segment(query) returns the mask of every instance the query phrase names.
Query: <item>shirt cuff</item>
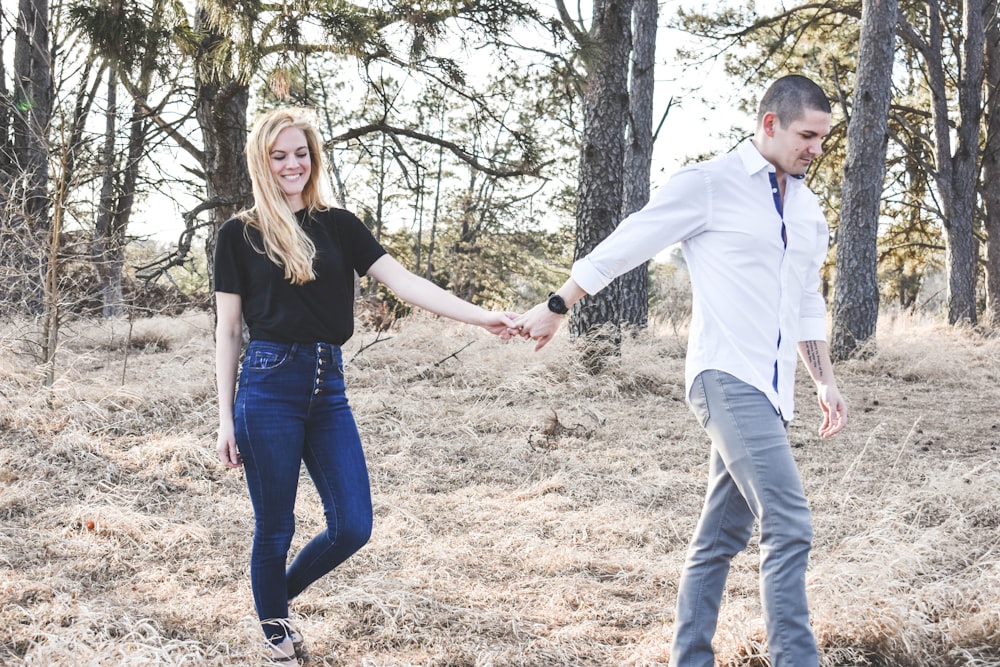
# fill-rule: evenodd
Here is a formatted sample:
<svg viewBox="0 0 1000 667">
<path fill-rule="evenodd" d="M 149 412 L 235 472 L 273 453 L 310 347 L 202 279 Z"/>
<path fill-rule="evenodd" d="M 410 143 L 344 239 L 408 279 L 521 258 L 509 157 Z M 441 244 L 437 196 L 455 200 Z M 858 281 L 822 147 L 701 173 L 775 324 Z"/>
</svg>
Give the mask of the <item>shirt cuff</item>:
<svg viewBox="0 0 1000 667">
<path fill-rule="evenodd" d="M 607 286 L 615 278 L 605 276 L 597 269 L 589 258 L 585 257 L 573 263 L 571 271 L 571 277 L 577 284 L 582 289 L 589 295 L 595 294 Z"/>
<path fill-rule="evenodd" d="M 826 318 L 804 318 L 800 320 L 800 333 L 799 337 L 800 341 L 827 341 L 826 322 Z"/>
</svg>

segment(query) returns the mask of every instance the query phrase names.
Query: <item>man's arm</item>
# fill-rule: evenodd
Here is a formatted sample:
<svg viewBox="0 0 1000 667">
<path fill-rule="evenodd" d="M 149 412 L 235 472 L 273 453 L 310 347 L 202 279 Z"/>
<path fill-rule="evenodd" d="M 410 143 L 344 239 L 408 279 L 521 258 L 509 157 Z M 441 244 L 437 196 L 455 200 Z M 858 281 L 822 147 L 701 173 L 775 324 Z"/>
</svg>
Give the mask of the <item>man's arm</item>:
<svg viewBox="0 0 1000 667">
<path fill-rule="evenodd" d="M 536 341 L 535 351 L 539 350 L 546 345 L 558 330 L 563 316 L 550 310 L 547 301 L 535 306 L 517 319 L 516 324 L 519 335 L 526 339 L 532 339 Z M 556 292 L 563 300 L 567 308 L 571 308 L 574 304 L 587 294 L 571 276 Z"/>
<path fill-rule="evenodd" d="M 619 276 L 648 260 L 667 247 L 704 231 L 710 220 L 709 194 L 711 190 L 707 171 L 696 166 L 683 169 L 672 176 L 665 185 L 657 189 L 644 207 L 628 216 L 602 241 L 587 255 L 573 264 L 570 277 L 556 293 L 562 298 L 567 307 L 571 307 L 584 296 L 597 294 Z M 536 351 L 542 348 L 558 330 L 561 316 L 549 310 L 547 302 L 543 302 L 520 317 L 517 322 L 521 337 L 537 340 Z"/>
<path fill-rule="evenodd" d="M 798 345 L 798 353 L 816 385 L 819 404 L 824 415 L 823 422 L 818 433 L 825 438 L 830 437 L 843 430 L 847 422 L 847 408 L 846 403 L 839 391 L 833 373 L 833 367 L 826 341 L 819 340 L 801 341 Z"/>
</svg>

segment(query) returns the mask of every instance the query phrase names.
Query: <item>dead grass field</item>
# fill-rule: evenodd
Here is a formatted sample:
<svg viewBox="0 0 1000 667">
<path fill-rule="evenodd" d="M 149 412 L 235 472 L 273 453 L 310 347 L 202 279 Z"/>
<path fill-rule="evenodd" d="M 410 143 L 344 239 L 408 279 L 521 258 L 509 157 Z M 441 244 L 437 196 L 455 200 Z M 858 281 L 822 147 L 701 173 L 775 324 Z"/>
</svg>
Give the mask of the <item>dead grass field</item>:
<svg viewBox="0 0 1000 667">
<path fill-rule="evenodd" d="M 707 468 L 707 440 L 682 402 L 683 340 L 665 330 L 625 341 L 623 355 L 598 378 L 584 373 L 565 332 L 538 355 L 525 342 L 502 343 L 473 328 L 417 317 L 382 338 L 362 331 L 345 347 L 349 392 L 370 460 L 376 517 L 374 539 L 357 555 L 292 605 L 319 665 L 371 667 L 631 666 L 667 664 L 678 572 L 701 503 Z M 74 324 L 63 331 L 54 387 L 46 389 L 24 342 L 29 327 L 6 324 L 0 336 L 0 661 L 7 665 L 260 665 L 261 646 L 247 578 L 252 519 L 242 474 L 222 469 L 214 459 L 215 400 L 210 316 L 196 315 L 137 322 L 127 347 L 128 324 Z M 814 513 L 816 539 L 807 583 L 824 666 L 943 667 L 1000 665 L 1000 339 L 921 320 L 881 320 L 878 353 L 870 360 L 841 364 L 837 372 L 853 418 L 847 432 L 825 442 L 815 435 L 819 414 L 804 374 L 792 437 Z M 757 590 L 756 546 L 735 560 L 716 642 L 721 665 L 761 667 L 762 622 Z M 300 491 L 298 545 L 319 526 L 321 510 L 306 478 Z"/>
</svg>

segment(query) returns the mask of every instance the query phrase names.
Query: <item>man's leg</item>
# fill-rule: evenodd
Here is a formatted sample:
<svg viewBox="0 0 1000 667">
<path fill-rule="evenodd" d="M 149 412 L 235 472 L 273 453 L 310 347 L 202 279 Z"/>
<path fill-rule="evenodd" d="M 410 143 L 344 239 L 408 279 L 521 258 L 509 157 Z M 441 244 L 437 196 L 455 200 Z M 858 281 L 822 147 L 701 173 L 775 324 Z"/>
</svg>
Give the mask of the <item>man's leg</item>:
<svg viewBox="0 0 1000 667">
<path fill-rule="evenodd" d="M 754 517 L 726 469 L 718 452 L 713 444 L 711 453 L 709 483 L 701 515 L 688 550 L 679 586 L 670 665 L 680 667 L 711 667 L 715 664 L 712 641 L 716 628 L 720 605 L 732 557 L 746 547 L 753 529 Z"/>
<path fill-rule="evenodd" d="M 714 634 L 717 615 L 730 558 L 747 544 L 754 516 L 761 523 L 761 587 L 772 667 L 812 667 L 818 664 L 815 641 L 809 627 L 804 580 L 812 534 L 809 511 L 782 420 L 762 393 L 732 376 L 718 371 L 706 371 L 695 381 L 690 403 L 712 440 L 712 460 L 709 489 L 704 510 L 687 558 L 678 598 L 678 615 L 672 663 L 680 667 L 711 667 L 713 660 L 710 647 L 705 651 L 705 636 Z"/>
</svg>

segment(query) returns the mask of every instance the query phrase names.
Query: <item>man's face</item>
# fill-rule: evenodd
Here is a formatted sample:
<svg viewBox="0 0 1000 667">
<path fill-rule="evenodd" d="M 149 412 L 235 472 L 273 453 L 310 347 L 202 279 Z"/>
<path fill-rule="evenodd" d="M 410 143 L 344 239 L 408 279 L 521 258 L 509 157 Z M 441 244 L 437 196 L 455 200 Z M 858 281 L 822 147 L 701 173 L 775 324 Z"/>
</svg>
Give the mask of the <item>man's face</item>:
<svg viewBox="0 0 1000 667">
<path fill-rule="evenodd" d="M 792 122 L 786 127 L 782 126 L 776 114 L 768 112 L 763 116 L 761 131 L 762 136 L 758 147 L 764 157 L 775 166 L 779 179 L 785 175 L 800 176 L 805 174 L 812 161 L 823 153 L 822 143 L 829 133 L 831 124 L 831 115 L 823 111 L 807 108 L 801 118 Z"/>
</svg>

